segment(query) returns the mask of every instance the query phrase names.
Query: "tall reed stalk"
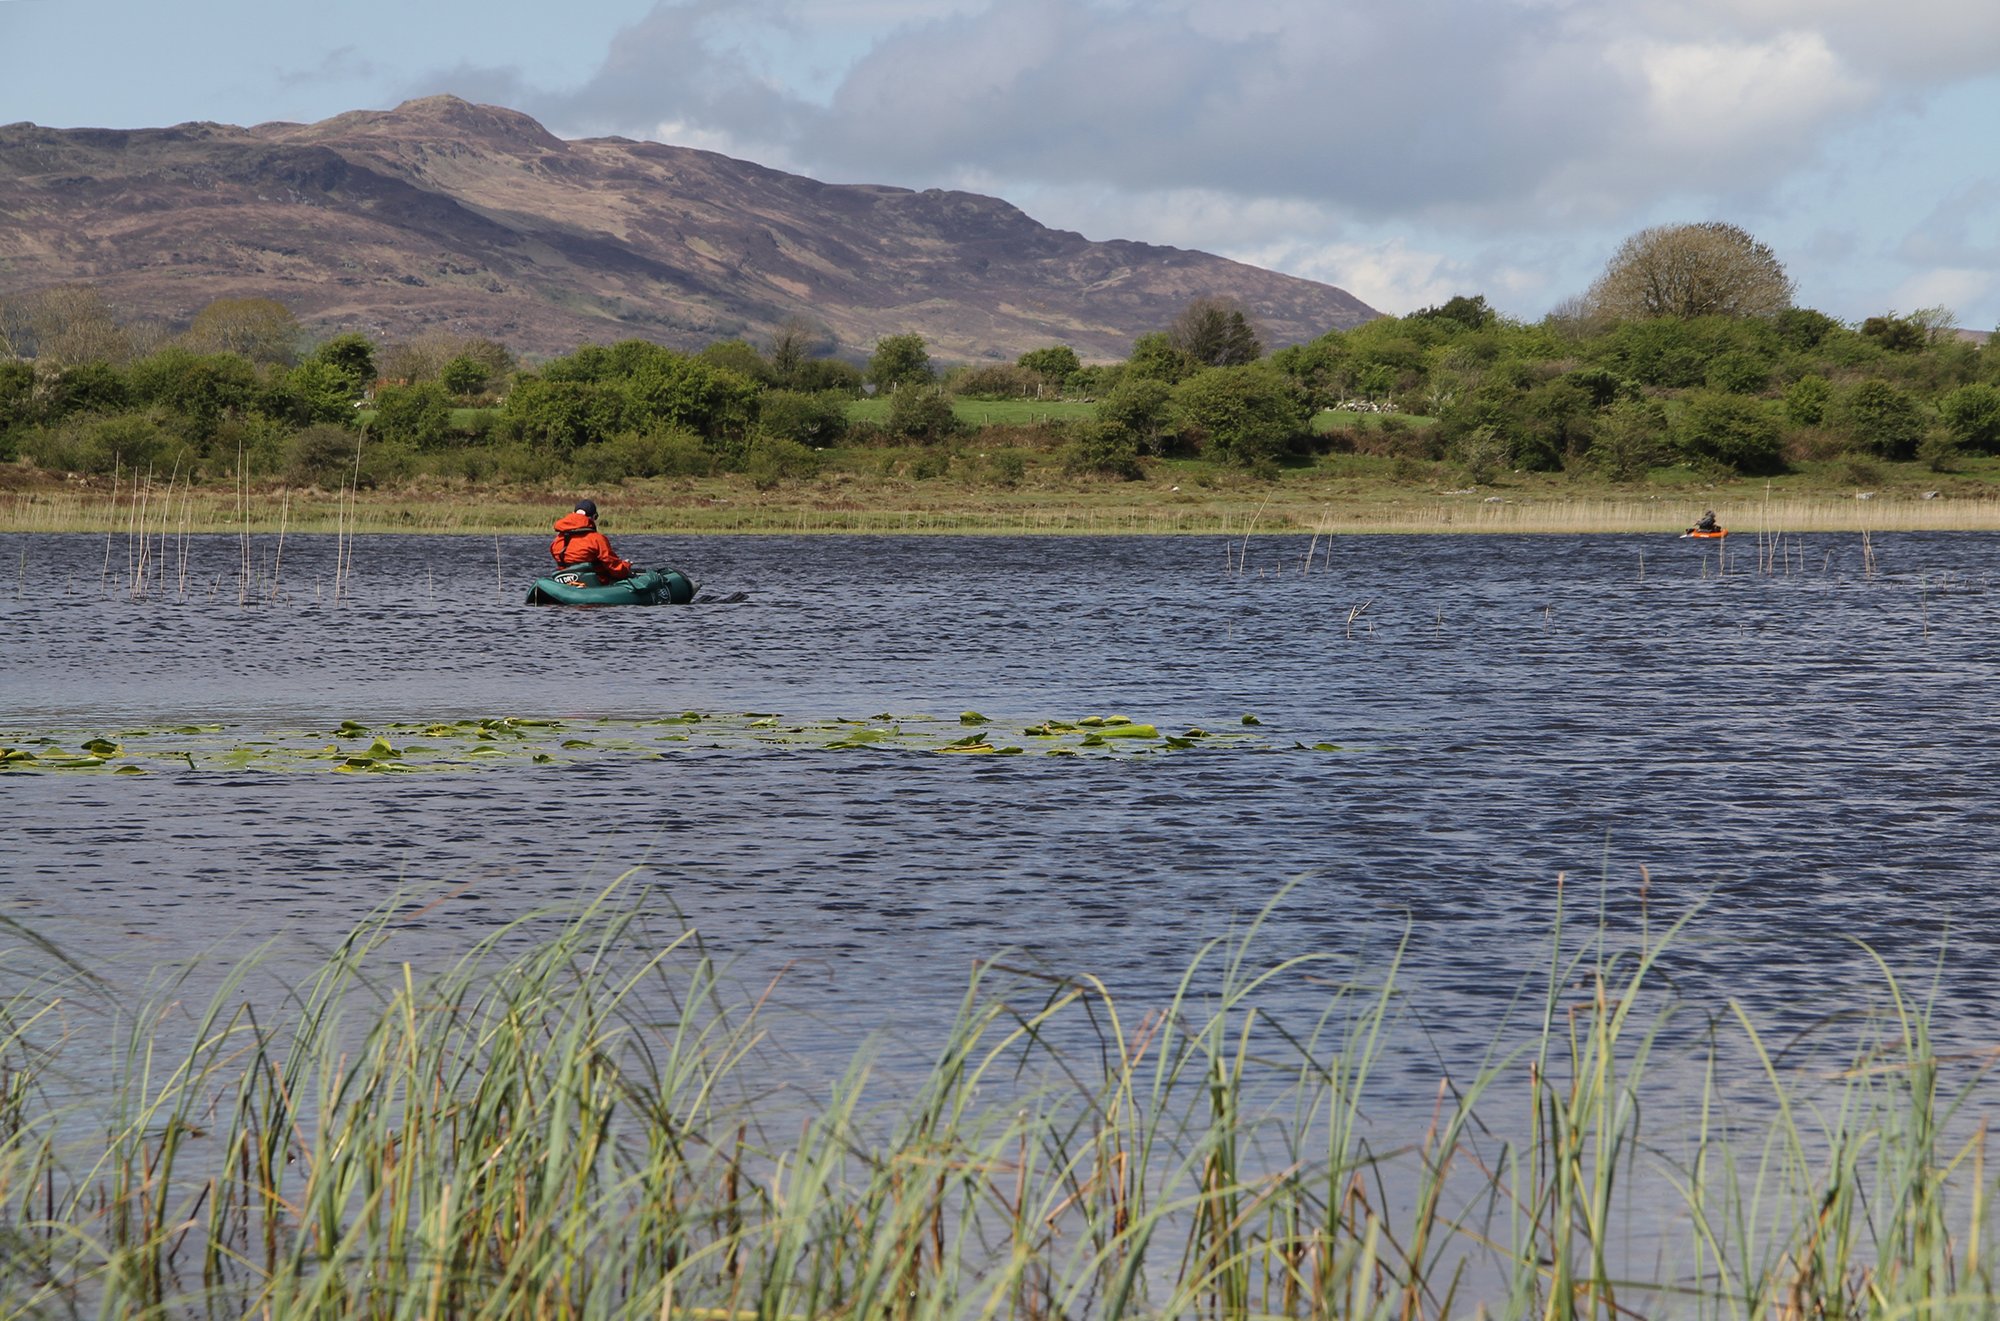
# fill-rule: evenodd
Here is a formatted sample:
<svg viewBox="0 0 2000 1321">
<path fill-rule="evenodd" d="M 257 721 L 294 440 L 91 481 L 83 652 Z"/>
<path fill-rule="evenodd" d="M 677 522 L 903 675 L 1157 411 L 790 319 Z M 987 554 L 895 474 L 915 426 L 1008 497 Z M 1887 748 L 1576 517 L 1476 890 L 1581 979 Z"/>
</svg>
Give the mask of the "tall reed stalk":
<svg viewBox="0 0 2000 1321">
<path fill-rule="evenodd" d="M 786 1085 L 763 998 L 736 993 L 690 931 L 655 932 L 645 915 L 658 906 L 619 883 L 574 914 L 527 916 L 428 974 L 398 958 L 399 932 L 423 914 L 392 907 L 356 929 L 310 978 L 272 994 L 260 958 L 242 959 L 193 1010 L 195 969 L 133 1008 L 18 930 L 0 1010 L 0 1307 L 8 1315 L 506 1318 L 1310 1318 L 1943 1317 L 1993 1314 L 1979 1070 L 1953 1090 L 1927 1020 L 1883 959 L 1874 1002 L 1832 1075 L 1789 1068 L 1739 1005 L 1690 1035 L 1660 970 L 1684 935 L 1567 930 L 1558 909 L 1538 1005 L 1481 1060 L 1441 1061 L 1427 1118 L 1382 1064 L 1423 1026 L 1400 949 L 1378 966 L 1325 952 L 1262 960 L 1285 897 L 1193 958 L 1166 1002 L 1134 1013 L 1099 979 L 979 968 L 925 1075 L 884 1090 L 867 1050 L 812 1104 Z M 1701 1077 L 1693 1098 L 1650 1072 L 1668 1043 Z M 1760 1096 L 1723 1064 L 1747 1055 Z"/>
</svg>

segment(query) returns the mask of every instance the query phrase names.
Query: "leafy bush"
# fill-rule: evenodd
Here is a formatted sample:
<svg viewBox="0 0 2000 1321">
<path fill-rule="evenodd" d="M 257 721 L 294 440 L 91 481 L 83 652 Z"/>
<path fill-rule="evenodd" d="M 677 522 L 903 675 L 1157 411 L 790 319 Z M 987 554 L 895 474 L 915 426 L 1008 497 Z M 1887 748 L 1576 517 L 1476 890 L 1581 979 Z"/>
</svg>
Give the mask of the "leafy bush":
<svg viewBox="0 0 2000 1321">
<path fill-rule="evenodd" d="M 1828 411 L 1827 424 L 1846 434 L 1852 443 L 1874 455 L 1893 461 L 1913 459 L 1930 426 L 1922 406 L 1904 390 L 1885 380 L 1874 378 L 1855 383 L 1839 394 Z"/>
<path fill-rule="evenodd" d="M 1983 383 L 1963 386 L 1940 398 L 1939 407 L 1947 432 L 1956 443 L 1967 448 L 1990 454 L 2000 452 L 2000 389 Z"/>
<path fill-rule="evenodd" d="M 1077 423 L 1072 429 L 1073 440 L 1062 451 L 1062 463 L 1065 471 L 1072 474 L 1105 476 L 1134 481 L 1144 476 L 1136 443 L 1130 433 L 1121 427 L 1097 421 Z"/>
<path fill-rule="evenodd" d="M 846 397 L 837 391 L 808 392 L 785 390 L 768 390 L 759 398 L 757 427 L 762 434 L 811 446 L 836 445 L 848 432 Z"/>
<path fill-rule="evenodd" d="M 1767 475 L 1783 471 L 1780 426 L 1765 406 L 1742 396 L 1706 391 L 1690 397 L 1672 430 L 1673 445 L 1683 458 L 1699 466 L 1748 475 Z"/>
<path fill-rule="evenodd" d="M 1218 458 L 1247 466 L 1281 457 L 1294 439 L 1306 432 L 1307 416 L 1280 373 L 1259 365 L 1207 367 L 1174 388 L 1170 408 L 1179 427 L 1198 436 L 1205 449 Z"/>
<path fill-rule="evenodd" d="M 1736 394 L 1755 394 L 1764 390 L 1770 382 L 1771 370 L 1769 362 L 1744 351 L 1730 351 L 1717 356 L 1710 363 L 1705 377 L 1708 388 Z"/>
<path fill-rule="evenodd" d="M 666 476 L 706 476 L 731 465 L 728 456 L 689 431 L 670 428 L 647 433 L 625 433 L 612 439 L 576 448 L 569 458 L 569 470 L 576 480 L 587 485 L 615 484 L 631 478 Z"/>
<path fill-rule="evenodd" d="M 1173 388 L 1158 378 L 1128 376 L 1106 394 L 1095 406 L 1095 417 L 1098 422 L 1121 433 L 1132 442 L 1136 452 L 1154 454 L 1163 452 L 1170 427 L 1170 404 Z"/>
<path fill-rule="evenodd" d="M 1482 425 L 1471 429 L 1450 441 L 1445 456 L 1464 476 L 1469 483 L 1475 485 L 1488 484 L 1510 465 L 1511 447 L 1493 426 Z"/>
<path fill-rule="evenodd" d="M 418 449 L 442 448 L 451 436 L 452 400 L 445 388 L 436 382 L 427 381 L 410 386 L 382 388 L 375 400 L 375 416 L 371 430 L 380 440 L 403 443 Z"/>
<path fill-rule="evenodd" d="M 933 385 L 906 383 L 896 387 L 890 395 L 889 413 L 883 427 L 891 436 L 935 442 L 956 435 L 964 429 L 953 409 L 950 397 L 940 388 Z"/>
<path fill-rule="evenodd" d="M 164 481 L 177 467 L 185 468 L 194 455 L 189 445 L 168 423 L 164 409 L 106 415 L 79 414 L 47 426 L 29 428 L 19 434 L 17 446 L 19 454 L 37 466 L 50 471 L 108 475 L 118 472 L 148 474 Z"/>
<path fill-rule="evenodd" d="M 1818 426 L 1822 424 L 1833 394 L 1831 385 L 1824 377 L 1809 373 L 1797 380 L 1786 390 L 1783 402 L 1786 415 L 1792 421 L 1804 426 Z"/>
<path fill-rule="evenodd" d="M 352 480 L 361 439 L 353 429 L 333 424 L 321 423 L 309 426 L 295 434 L 286 448 L 283 475 L 292 484 L 334 489 L 347 484 Z"/>
<path fill-rule="evenodd" d="M 1612 405 L 1600 417 L 1589 451 L 1589 463 L 1614 481 L 1636 481 L 1661 460 L 1667 427 L 1664 413 L 1658 404 L 1648 400 L 1624 399 Z"/>
<path fill-rule="evenodd" d="M 768 490 L 785 480 L 805 480 L 817 476 L 822 467 L 822 455 L 795 441 L 761 434 L 750 441 L 744 464 L 745 473 L 757 489 Z"/>
<path fill-rule="evenodd" d="M 1041 377 L 1026 368 L 1013 364 L 995 364 L 968 368 L 955 373 L 946 384 L 951 393 L 962 398 L 1003 399 L 1035 397 L 1043 383 Z"/>
</svg>

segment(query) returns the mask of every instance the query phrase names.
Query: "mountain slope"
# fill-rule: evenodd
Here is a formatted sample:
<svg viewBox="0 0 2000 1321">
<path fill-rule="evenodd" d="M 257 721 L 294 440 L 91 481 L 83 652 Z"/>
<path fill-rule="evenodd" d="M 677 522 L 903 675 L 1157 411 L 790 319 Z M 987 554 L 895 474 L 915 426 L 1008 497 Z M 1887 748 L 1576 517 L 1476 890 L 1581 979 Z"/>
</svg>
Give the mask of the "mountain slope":
<svg viewBox="0 0 2000 1321">
<path fill-rule="evenodd" d="M 56 130 L 23 123 L 0 128 L 0 293 L 88 280 L 123 312 L 183 322 L 216 297 L 277 297 L 317 332 L 354 328 L 391 341 L 435 331 L 488 336 L 534 356 L 635 336 L 687 347 L 737 335 L 759 340 L 793 316 L 826 327 L 848 352 L 864 352 L 882 335 L 914 331 L 944 360 L 1011 359 L 1026 348 L 1066 341 L 1087 357 L 1123 357 L 1137 333 L 1164 327 L 1188 300 L 1204 293 L 1238 299 L 1275 347 L 1377 315 L 1345 291 L 1197 252 L 1130 242 L 1097 242 L 1040 225 L 1004 201 L 969 193 L 821 183 L 708 152 L 617 138 L 563 141 L 514 111 L 432 96 L 385 112 L 352 112 L 310 125 L 274 123 L 247 128 L 201 123 L 151 130 Z"/>
</svg>

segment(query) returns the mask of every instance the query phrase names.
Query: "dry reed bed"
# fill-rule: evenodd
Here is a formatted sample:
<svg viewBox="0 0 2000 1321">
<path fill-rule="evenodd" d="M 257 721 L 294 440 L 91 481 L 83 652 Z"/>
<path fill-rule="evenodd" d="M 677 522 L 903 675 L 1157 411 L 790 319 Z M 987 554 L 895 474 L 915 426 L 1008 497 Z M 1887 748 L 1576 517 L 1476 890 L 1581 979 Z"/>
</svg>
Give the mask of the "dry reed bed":
<svg viewBox="0 0 2000 1321">
<path fill-rule="evenodd" d="M 1466 493 L 1351 495 L 1280 485 L 1189 493 L 1108 488 L 1085 497 L 1064 491 L 964 494 L 872 491 L 831 504 L 808 488 L 759 493 L 747 487 L 706 495 L 633 489 L 607 510 L 620 532 L 1130 534 L 1239 533 L 1252 523 L 1264 531 L 1419 533 L 1679 533 L 1706 507 L 1699 497 L 1599 498 Z M 259 491 L 168 482 L 132 482 L 110 491 L 26 492 L 0 497 L 0 531 L 40 532 L 166 531 L 190 533 L 544 533 L 568 494 L 426 493 Z M 1708 497 L 1720 519 L 1733 533 L 2000 530 L 2000 498 L 1960 497 L 1929 499 L 1791 495 L 1771 497 Z"/>
<path fill-rule="evenodd" d="M 1668 1015 L 1654 963 L 1673 940 L 1553 939 L 1545 986 L 1530 992 L 1525 1044 L 1447 1080 L 1430 1121 L 1396 1132 L 1376 1070 L 1405 1013 L 1394 960 L 1370 977 L 1331 957 L 1260 964 L 1258 922 L 1194 959 L 1172 1001 L 1137 1017 L 1090 978 L 1040 981 L 992 968 L 975 977 L 925 1079 L 895 1106 L 870 1106 L 867 1056 L 803 1116 L 782 1089 L 757 1003 L 731 994 L 692 936 L 658 937 L 638 918 L 644 899 L 615 888 L 558 929 L 524 919 L 440 974 L 422 977 L 396 959 L 396 911 L 361 926 L 319 972 L 273 1003 L 251 996 L 246 965 L 195 1011 L 168 993 L 142 1010 L 91 1012 L 92 977 L 24 938 L 14 944 L 0 1045 L 0 1295 L 8 1315 L 837 1318 L 1648 1316 L 1785 1317 L 1991 1315 L 1983 1135 L 1953 1143 L 1972 1084 L 1950 1094 L 1923 1015 L 1884 970 L 1872 1037 L 1833 1081 L 1781 1073 L 1745 1014 L 1717 1026 L 1762 1063 L 1769 1089 L 1756 1130 L 1729 1137 L 1712 1069 L 1693 1126 L 1661 1145 L 1646 1124 L 1650 1058 Z M 1275 1023 L 1259 1004 L 1311 980 L 1326 1008 L 1312 1023 Z M 66 1070 L 107 1061 L 113 1080 L 81 1102 L 62 1101 Z M 1628 1251 L 1632 1220 L 1656 1211 L 1666 1230 L 1656 1256 Z"/>
</svg>

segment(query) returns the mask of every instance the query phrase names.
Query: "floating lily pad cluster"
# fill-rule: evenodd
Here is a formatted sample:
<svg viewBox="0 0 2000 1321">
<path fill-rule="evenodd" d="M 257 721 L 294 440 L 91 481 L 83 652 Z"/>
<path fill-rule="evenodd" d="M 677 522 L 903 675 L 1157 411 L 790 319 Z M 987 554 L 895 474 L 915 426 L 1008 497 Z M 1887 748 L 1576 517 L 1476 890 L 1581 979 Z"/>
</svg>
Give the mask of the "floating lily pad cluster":
<svg viewBox="0 0 2000 1321">
<path fill-rule="evenodd" d="M 1276 751 L 1279 745 L 1248 728 L 1260 723 L 1246 715 L 1240 728 L 1215 732 L 1191 727 L 1175 733 L 1122 715 L 1053 719 L 1006 731 L 979 712 L 968 711 L 955 718 L 887 713 L 861 718 L 791 719 L 769 712 L 713 713 L 689 711 L 657 718 L 564 720 L 515 717 L 373 724 L 348 720 L 326 729 L 247 734 L 218 724 L 184 725 L 96 734 L 0 732 L 0 772 L 93 772 L 130 775 L 189 769 L 329 770 L 339 773 L 403 773 L 456 770 L 496 763 L 570 764 L 612 757 L 665 758 L 687 748 L 916 752 L 957 755 L 1144 756 L 1207 746 L 1231 746 L 1250 751 Z M 1295 750 L 1340 752 L 1335 744 L 1291 744 Z"/>
</svg>

